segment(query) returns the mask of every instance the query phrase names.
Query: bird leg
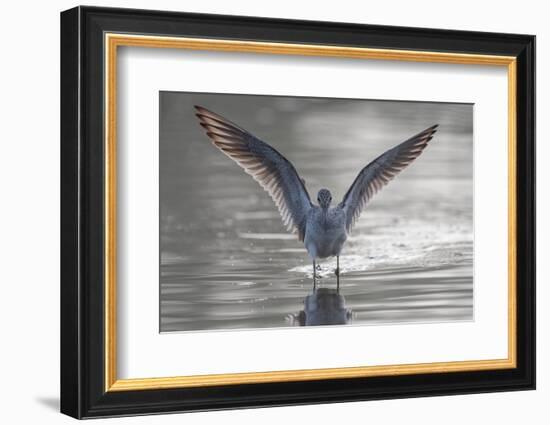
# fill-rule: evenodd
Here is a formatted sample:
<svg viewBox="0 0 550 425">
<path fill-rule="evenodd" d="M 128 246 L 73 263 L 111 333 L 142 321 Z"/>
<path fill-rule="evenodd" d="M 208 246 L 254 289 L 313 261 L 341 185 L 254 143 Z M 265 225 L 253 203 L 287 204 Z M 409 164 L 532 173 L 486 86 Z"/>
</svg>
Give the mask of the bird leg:
<svg viewBox="0 0 550 425">
<path fill-rule="evenodd" d="M 337 292 L 339 292 L 339 278 L 340 274 L 339 263 L 339 256 L 336 256 L 337 260 L 337 268 L 336 266 L 335 274 L 337 278 Z"/>
<path fill-rule="evenodd" d="M 315 259 L 313 259 L 313 291 L 317 290 L 316 289 L 316 268 Z"/>
</svg>

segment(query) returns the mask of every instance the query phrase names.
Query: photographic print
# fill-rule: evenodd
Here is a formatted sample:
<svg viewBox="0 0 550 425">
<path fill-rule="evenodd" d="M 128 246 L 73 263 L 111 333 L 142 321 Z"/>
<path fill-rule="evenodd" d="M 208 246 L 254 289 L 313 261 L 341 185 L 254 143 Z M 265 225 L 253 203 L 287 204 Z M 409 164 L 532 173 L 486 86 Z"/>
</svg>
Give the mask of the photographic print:
<svg viewBox="0 0 550 425">
<path fill-rule="evenodd" d="M 160 96 L 160 146 L 159 163 L 160 185 L 160 332 L 250 329 L 324 325 L 355 325 L 463 321 L 473 320 L 473 104 L 434 102 L 294 97 L 161 91 Z"/>
</svg>

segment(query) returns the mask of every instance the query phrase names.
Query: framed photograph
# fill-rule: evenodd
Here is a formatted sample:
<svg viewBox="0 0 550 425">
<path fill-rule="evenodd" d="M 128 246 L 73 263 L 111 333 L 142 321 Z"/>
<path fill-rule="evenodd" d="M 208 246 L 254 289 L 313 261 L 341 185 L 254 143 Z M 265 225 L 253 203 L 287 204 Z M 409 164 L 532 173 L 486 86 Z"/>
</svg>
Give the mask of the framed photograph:
<svg viewBox="0 0 550 425">
<path fill-rule="evenodd" d="M 61 13 L 61 190 L 62 194 L 61 365 L 61 412 L 81 418 L 531 389 L 535 387 L 535 231 L 534 36 L 121 9 L 78 7 Z"/>
</svg>

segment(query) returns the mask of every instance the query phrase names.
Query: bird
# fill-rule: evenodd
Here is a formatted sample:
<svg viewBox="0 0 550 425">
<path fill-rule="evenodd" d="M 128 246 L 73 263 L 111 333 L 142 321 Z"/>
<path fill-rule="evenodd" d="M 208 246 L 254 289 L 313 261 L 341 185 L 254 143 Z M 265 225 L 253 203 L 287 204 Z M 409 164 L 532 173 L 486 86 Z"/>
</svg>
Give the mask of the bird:
<svg viewBox="0 0 550 425">
<path fill-rule="evenodd" d="M 332 257 L 336 257 L 337 292 L 340 287 L 340 271 L 339 258 L 344 245 L 363 209 L 378 192 L 422 153 L 438 129 L 438 124 L 433 125 L 386 151 L 362 168 L 340 202 L 331 208 L 332 193 L 324 187 L 317 192 L 317 206 L 312 201 L 306 188 L 305 181 L 298 173 L 293 164 L 273 147 L 238 125 L 202 106 L 195 105 L 195 114 L 213 145 L 235 162 L 248 174 L 252 176 L 271 197 L 277 207 L 286 230 L 297 234 L 299 241 L 303 243 L 313 263 L 313 290 L 316 291 L 316 260 Z"/>
</svg>

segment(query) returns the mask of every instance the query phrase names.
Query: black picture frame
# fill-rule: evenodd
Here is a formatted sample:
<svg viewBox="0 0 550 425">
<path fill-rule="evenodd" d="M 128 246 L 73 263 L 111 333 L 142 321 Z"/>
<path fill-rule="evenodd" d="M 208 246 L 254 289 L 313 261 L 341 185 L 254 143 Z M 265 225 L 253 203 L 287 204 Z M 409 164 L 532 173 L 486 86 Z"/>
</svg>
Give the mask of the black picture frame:
<svg viewBox="0 0 550 425">
<path fill-rule="evenodd" d="M 535 36 L 526 35 L 443 30 L 197 14 L 141 10 L 88 7 L 77 7 L 61 13 L 61 412 L 76 418 L 82 418 L 320 403 L 535 389 Z M 515 56 L 517 63 L 517 348 L 517 367 L 511 369 L 287 382 L 110 392 L 105 390 L 104 294 L 104 203 L 105 173 L 103 136 L 104 132 L 104 36 L 106 32 L 131 33 L 304 44 Z"/>
</svg>

